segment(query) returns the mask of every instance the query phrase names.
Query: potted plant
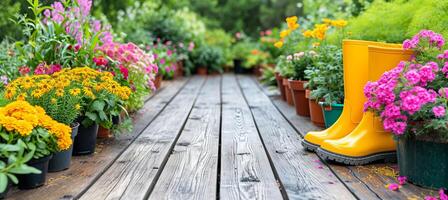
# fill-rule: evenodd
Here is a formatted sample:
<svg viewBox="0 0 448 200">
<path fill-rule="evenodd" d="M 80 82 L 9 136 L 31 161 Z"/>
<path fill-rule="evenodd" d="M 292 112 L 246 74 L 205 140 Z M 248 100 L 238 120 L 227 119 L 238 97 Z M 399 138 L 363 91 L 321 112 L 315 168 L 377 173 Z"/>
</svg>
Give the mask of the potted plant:
<svg viewBox="0 0 448 200">
<path fill-rule="evenodd" d="M 197 68 L 197 73 L 201 75 L 207 75 L 207 73 L 221 73 L 223 72 L 222 65 L 221 65 L 223 61 L 223 55 L 220 49 L 216 47 L 205 45 L 203 45 L 195 50 L 194 53 L 193 62 Z"/>
<path fill-rule="evenodd" d="M 326 45 L 318 49 L 319 53 L 315 60 L 314 66 L 305 71 L 309 80 L 308 86 L 314 89 L 310 93 L 310 99 L 317 99 L 322 101 L 318 102 L 322 109 L 325 125 L 328 128 L 338 119 L 342 112 L 344 96 L 343 70 L 342 59 L 342 50 L 336 46 Z"/>
<path fill-rule="evenodd" d="M 285 99 L 289 105 L 294 105 L 293 98 L 289 84 L 288 79 L 294 75 L 294 71 L 293 66 L 292 64 L 287 62 L 287 60 L 286 56 L 281 56 L 278 58 L 278 62 L 276 66 L 276 70 L 282 78 L 281 77 L 282 82 L 281 85 L 283 86 L 285 93 Z"/>
<path fill-rule="evenodd" d="M 253 67 L 249 65 L 245 65 L 246 60 L 247 62 L 247 57 L 250 53 L 252 46 L 252 44 L 248 41 L 243 40 L 245 41 L 240 41 L 233 45 L 232 48 L 234 71 L 237 74 L 242 74 L 251 72 L 250 68 Z"/>
<path fill-rule="evenodd" d="M 307 79 L 305 76 L 305 71 L 308 66 L 314 65 L 316 54 L 314 51 L 309 51 L 305 52 L 300 52 L 293 55 L 288 55 L 286 58 L 288 65 L 290 65 L 293 70 L 293 75 L 288 81 L 288 82 L 295 106 L 296 112 L 298 115 L 305 116 L 309 116 L 310 112 L 308 104 L 308 100 L 306 99 L 305 88 L 305 84 L 307 83 Z"/>
<path fill-rule="evenodd" d="M 280 92 L 281 96 L 281 97 L 285 102 L 286 100 L 286 92 L 285 88 L 283 84 L 283 80 L 284 78 L 281 73 L 282 71 L 284 74 L 283 69 L 286 64 L 286 60 L 285 56 L 280 56 L 277 58 L 277 62 L 275 68 L 275 76 L 277 84 L 277 86 Z"/>
<path fill-rule="evenodd" d="M 121 111 L 124 110 L 125 101 L 129 99 L 131 92 L 130 87 L 122 86 L 113 79 L 112 73 L 106 72 L 102 72 L 86 67 L 81 68 L 65 69 L 52 75 L 53 79 L 62 79 L 72 83 L 77 87 L 69 90 L 69 93 L 74 96 L 79 96 L 81 99 L 81 103 L 79 107 L 81 114 L 77 121 L 82 125 L 79 127 L 77 136 L 75 137 L 74 144 L 73 155 L 79 155 L 90 154 L 94 152 L 99 125 L 109 129 L 113 126 L 112 120 L 113 116 L 119 116 Z"/>
<path fill-rule="evenodd" d="M 5 175 L 14 182 L 18 182 L 19 189 L 29 189 L 41 186 L 45 183 L 48 167 L 48 163 L 53 153 L 60 151 L 66 150 L 71 147 L 72 142 L 70 134 L 72 132 L 70 127 L 54 120 L 46 114 L 44 109 L 39 106 L 31 106 L 27 101 L 18 100 L 10 103 L 5 106 L 0 108 L 0 144 L 5 145 L 19 145 L 18 156 L 8 156 L 8 164 L 13 165 L 14 162 L 18 162 L 18 166 L 25 167 L 21 170 L 14 167 L 10 168 L 4 171 L 3 176 L 4 178 L 0 181 L 4 187 Z M 17 91 L 16 86 L 10 84 L 6 90 L 5 97 L 10 100 Z M 2 161 L 5 162 L 5 152 L 2 148 Z M 13 175 L 8 175 L 8 171 L 13 174 L 19 174 L 16 179 Z M 44 93 L 48 91 L 43 90 L 40 92 Z M 26 165 L 21 164 L 26 161 Z"/>
<path fill-rule="evenodd" d="M 442 51 L 445 41 L 441 35 L 428 30 L 423 30 L 409 40 L 404 41 L 403 48 L 414 50 L 414 58 L 410 61 L 402 61 L 393 69 L 383 74 L 377 82 L 369 82 L 365 87 L 365 95 L 368 100 L 364 107 L 381 117 L 384 129 L 392 132 L 396 139 L 397 144 L 398 162 L 400 170 L 400 175 L 407 177 L 409 181 L 415 184 L 433 188 L 447 187 L 448 183 L 448 143 L 448 129 L 446 109 L 448 105 L 448 81 L 447 77 L 448 67 L 448 50 Z"/>
<path fill-rule="evenodd" d="M 79 123 L 75 121 L 79 114 L 80 110 L 81 97 L 77 93 L 77 89 L 80 92 L 75 83 L 63 77 L 54 78 L 46 75 L 33 75 L 31 76 L 21 77 L 10 83 L 15 86 L 17 94 L 12 97 L 13 100 L 26 100 L 32 105 L 41 106 L 51 118 L 55 119 L 59 122 L 71 127 L 71 138 L 73 141 L 78 132 Z M 60 171 L 69 168 L 73 148 L 71 145 L 66 151 L 55 152 L 49 163 L 49 172 Z"/>
</svg>

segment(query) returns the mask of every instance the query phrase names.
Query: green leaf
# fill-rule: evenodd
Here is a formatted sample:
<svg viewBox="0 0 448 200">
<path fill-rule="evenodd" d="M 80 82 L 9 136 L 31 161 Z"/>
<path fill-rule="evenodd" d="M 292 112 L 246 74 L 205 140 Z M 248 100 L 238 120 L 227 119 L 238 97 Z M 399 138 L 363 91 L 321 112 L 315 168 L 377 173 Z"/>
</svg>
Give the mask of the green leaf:
<svg viewBox="0 0 448 200">
<path fill-rule="evenodd" d="M 0 192 L 4 192 L 6 189 L 8 183 L 8 179 L 6 174 L 4 173 L 0 173 Z"/>
<path fill-rule="evenodd" d="M 97 101 L 99 100 L 95 101 L 92 103 L 91 108 L 96 111 L 101 111 L 103 110 L 105 106 L 105 102 L 103 101 Z"/>
<path fill-rule="evenodd" d="M 16 174 L 40 174 L 41 172 L 41 171 L 33 167 L 31 167 L 25 164 L 22 164 L 20 165 L 10 169 L 10 172 Z"/>
<path fill-rule="evenodd" d="M 96 113 L 88 112 L 86 112 L 85 115 L 86 116 L 91 120 L 93 121 L 97 121 L 97 117 L 98 118 Z"/>
<path fill-rule="evenodd" d="M 105 112 L 101 111 L 98 113 L 101 121 L 103 121 L 107 120 L 107 114 L 106 116 Z"/>
<path fill-rule="evenodd" d="M 18 179 L 17 178 L 14 174 L 7 174 L 7 175 L 11 181 L 15 184 L 17 184 L 18 183 Z"/>
</svg>

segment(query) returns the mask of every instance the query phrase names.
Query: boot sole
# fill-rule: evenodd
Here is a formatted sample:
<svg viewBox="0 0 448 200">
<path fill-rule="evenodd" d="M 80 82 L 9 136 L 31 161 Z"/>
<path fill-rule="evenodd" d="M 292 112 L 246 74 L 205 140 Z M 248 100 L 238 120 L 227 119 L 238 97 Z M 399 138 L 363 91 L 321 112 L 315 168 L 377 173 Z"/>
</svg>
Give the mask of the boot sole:
<svg viewBox="0 0 448 200">
<path fill-rule="evenodd" d="M 306 141 L 305 139 L 302 139 L 301 143 L 302 145 L 305 149 L 305 150 L 313 152 L 316 152 L 319 148 L 320 146 Z"/>
<path fill-rule="evenodd" d="M 323 159 L 331 160 L 336 162 L 341 163 L 348 165 L 363 165 L 371 163 L 377 161 L 382 160 L 386 163 L 394 163 L 397 161 L 396 152 L 384 152 L 366 156 L 360 157 L 354 157 L 346 156 L 330 152 L 325 150 L 321 148 L 320 148 L 315 152 Z"/>
</svg>

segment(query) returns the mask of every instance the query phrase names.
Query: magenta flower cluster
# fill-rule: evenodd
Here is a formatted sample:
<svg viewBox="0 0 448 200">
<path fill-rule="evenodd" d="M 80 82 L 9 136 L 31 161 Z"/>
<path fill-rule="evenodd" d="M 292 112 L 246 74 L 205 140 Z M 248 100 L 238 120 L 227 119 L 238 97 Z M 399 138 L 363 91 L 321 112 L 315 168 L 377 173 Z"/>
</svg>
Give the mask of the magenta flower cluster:
<svg viewBox="0 0 448 200">
<path fill-rule="evenodd" d="M 419 44 L 422 44 L 420 40 L 427 40 L 430 46 L 439 48 L 440 49 L 444 46 L 445 42 L 445 41 L 442 35 L 434 32 L 430 30 L 421 30 L 420 32 L 411 39 L 408 39 L 403 42 L 403 48 L 406 49 L 415 49 L 419 47 Z"/>
<path fill-rule="evenodd" d="M 423 30 L 410 40 L 406 40 L 403 44 L 404 49 L 414 49 L 417 55 L 411 61 L 402 61 L 393 69 L 384 73 L 377 82 L 368 82 L 364 89 L 364 93 L 367 98 L 367 101 L 364 106 L 364 110 L 371 110 L 378 114 L 383 120 L 383 126 L 385 130 L 390 131 L 397 135 L 402 135 L 409 129 L 409 125 L 415 122 L 413 116 L 419 113 L 434 119 L 446 117 L 446 108 L 444 103 L 448 96 L 448 88 L 435 89 L 440 84 L 433 84 L 438 77 L 448 77 L 448 50 L 432 59 L 424 62 L 417 58 L 419 53 L 423 53 L 419 47 L 429 44 L 429 48 L 441 49 L 445 42 L 441 35 L 428 30 Z M 443 66 L 439 66 L 438 62 L 442 62 L 445 61 Z M 425 38 L 428 40 L 421 40 Z"/>
</svg>

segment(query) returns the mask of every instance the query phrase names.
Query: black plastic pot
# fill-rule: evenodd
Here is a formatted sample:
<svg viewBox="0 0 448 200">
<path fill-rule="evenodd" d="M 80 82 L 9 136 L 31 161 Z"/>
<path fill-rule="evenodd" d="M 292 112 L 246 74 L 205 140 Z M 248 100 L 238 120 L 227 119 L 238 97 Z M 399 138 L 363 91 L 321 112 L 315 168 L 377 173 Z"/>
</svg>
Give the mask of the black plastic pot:
<svg viewBox="0 0 448 200">
<path fill-rule="evenodd" d="M 45 184 L 48 170 L 49 159 L 50 160 L 52 156 L 50 155 L 48 156 L 37 159 L 33 159 L 27 162 L 27 166 L 28 165 L 37 169 L 41 171 L 41 173 L 39 174 L 23 174 L 17 175 L 18 181 L 19 179 L 18 188 L 21 189 L 31 189 L 39 187 Z"/>
<path fill-rule="evenodd" d="M 74 140 L 73 151 L 73 155 L 86 155 L 91 154 L 95 152 L 95 148 L 98 130 L 99 126 L 98 124 L 95 124 L 89 127 L 84 127 L 83 125 L 79 126 L 78 133 Z"/>
<path fill-rule="evenodd" d="M 399 137 L 397 141 L 397 151 L 398 163 L 400 170 L 400 175 L 407 176 L 408 180 L 414 184 L 425 187 L 436 189 L 446 187 L 448 186 L 448 143 L 440 143 L 420 140 L 412 137 L 407 138 L 403 137 Z"/>
<path fill-rule="evenodd" d="M 235 59 L 233 60 L 234 66 L 234 73 L 239 74 L 243 74 L 244 72 L 244 67 L 242 66 L 243 60 L 239 59 Z"/>
<path fill-rule="evenodd" d="M 116 125 L 120 124 L 121 118 L 120 120 L 120 116 L 112 116 L 112 122 L 115 126 Z"/>
<path fill-rule="evenodd" d="M 50 158 L 48 171 L 51 172 L 56 172 L 68 169 L 70 167 L 71 159 L 73 151 L 73 144 L 70 148 L 64 151 L 58 152 L 53 155 L 52 159 L 51 160 Z M 71 136 L 73 142 L 76 135 L 77 135 L 80 124 L 76 122 L 77 123 L 72 126 L 72 131 Z"/>
</svg>

